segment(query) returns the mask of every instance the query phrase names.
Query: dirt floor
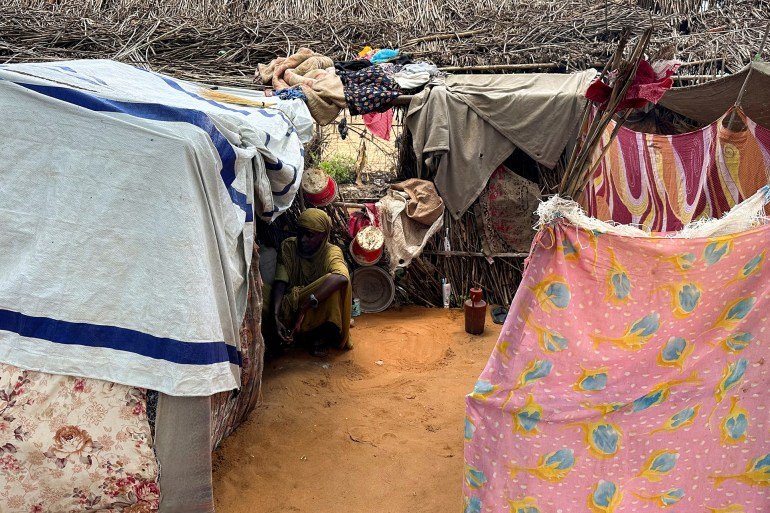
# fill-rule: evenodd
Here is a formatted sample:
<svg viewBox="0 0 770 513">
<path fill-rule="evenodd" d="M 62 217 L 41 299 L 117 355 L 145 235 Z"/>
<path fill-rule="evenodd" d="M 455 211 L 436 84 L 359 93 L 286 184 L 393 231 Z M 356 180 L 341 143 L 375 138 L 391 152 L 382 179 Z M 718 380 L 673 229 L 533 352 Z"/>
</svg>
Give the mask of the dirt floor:
<svg viewBox="0 0 770 513">
<path fill-rule="evenodd" d="M 325 359 L 316 359 L 296 351 L 266 364 L 262 404 L 215 455 L 214 486 L 217 513 L 309 512 L 318 513 L 447 513 L 461 510 L 464 400 L 484 366 L 501 329 L 487 317 L 487 331 L 480 338 L 464 333 L 462 310 L 409 309 L 359 317 L 352 331 L 355 347 L 351 352 L 335 352 Z"/>
</svg>

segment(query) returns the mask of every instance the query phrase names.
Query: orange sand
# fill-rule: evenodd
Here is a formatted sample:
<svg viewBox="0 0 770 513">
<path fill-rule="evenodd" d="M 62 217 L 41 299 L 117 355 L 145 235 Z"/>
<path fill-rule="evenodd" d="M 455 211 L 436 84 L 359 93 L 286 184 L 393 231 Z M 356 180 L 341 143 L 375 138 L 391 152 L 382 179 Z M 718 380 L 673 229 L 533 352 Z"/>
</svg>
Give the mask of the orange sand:
<svg viewBox="0 0 770 513">
<path fill-rule="evenodd" d="M 501 329 L 488 318 L 485 335 L 477 337 L 464 333 L 462 311 L 412 308 L 358 317 L 352 332 L 355 347 L 352 351 L 331 353 L 327 359 L 316 359 L 296 351 L 268 364 L 264 373 L 263 402 L 215 455 L 214 484 L 216 513 L 258 513 L 297 512 L 320 513 L 445 513 L 461 510 L 464 398 L 484 367 Z"/>
</svg>

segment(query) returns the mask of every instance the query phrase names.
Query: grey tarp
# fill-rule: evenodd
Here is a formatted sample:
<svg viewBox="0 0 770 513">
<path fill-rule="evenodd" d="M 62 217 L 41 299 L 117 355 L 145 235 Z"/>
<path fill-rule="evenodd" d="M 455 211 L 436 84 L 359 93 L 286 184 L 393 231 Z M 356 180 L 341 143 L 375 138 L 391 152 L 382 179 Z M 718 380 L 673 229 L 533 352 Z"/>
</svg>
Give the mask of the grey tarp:
<svg viewBox="0 0 770 513">
<path fill-rule="evenodd" d="M 741 103 L 744 111 L 754 122 L 766 127 L 770 127 L 770 63 L 762 62 L 755 62 L 735 74 L 702 84 L 692 86 L 673 88 L 664 95 L 659 104 L 673 111 L 705 124 L 712 123 L 721 116 L 735 103 L 750 67 L 754 68 Z"/>
<path fill-rule="evenodd" d="M 161 497 L 159 513 L 214 513 L 213 496 L 211 450 L 211 397 L 177 397 L 160 394 L 158 404 L 155 436 L 156 452 L 160 467 L 160 483 Z"/>
<path fill-rule="evenodd" d="M 555 166 L 569 139 L 577 129 L 585 90 L 596 74 L 594 69 L 575 74 L 460 75 L 449 76 L 444 85 L 434 87 L 415 96 L 410 105 L 406 121 L 407 126 L 412 134 L 414 149 L 421 166 L 429 159 L 437 166 L 435 184 L 452 215 L 457 218 L 463 214 L 483 190 L 491 173 L 518 147 L 540 163 L 550 168 Z"/>
</svg>

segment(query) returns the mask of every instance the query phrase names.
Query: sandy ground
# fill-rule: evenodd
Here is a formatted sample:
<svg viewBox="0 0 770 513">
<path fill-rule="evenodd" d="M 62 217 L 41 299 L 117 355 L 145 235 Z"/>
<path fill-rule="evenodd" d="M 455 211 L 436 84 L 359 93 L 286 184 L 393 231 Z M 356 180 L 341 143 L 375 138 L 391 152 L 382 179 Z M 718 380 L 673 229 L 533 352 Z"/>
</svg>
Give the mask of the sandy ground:
<svg viewBox="0 0 770 513">
<path fill-rule="evenodd" d="M 433 310 L 415 308 L 358 317 L 353 332 L 355 347 L 351 352 L 335 352 L 325 359 L 316 359 L 294 351 L 266 365 L 262 404 L 215 454 L 214 487 L 217 513 L 309 512 L 318 513 L 444 513 L 461 511 L 464 400 L 484 366 L 501 329 L 488 318 L 486 334 L 477 338 L 464 332 L 462 311 Z"/>
</svg>

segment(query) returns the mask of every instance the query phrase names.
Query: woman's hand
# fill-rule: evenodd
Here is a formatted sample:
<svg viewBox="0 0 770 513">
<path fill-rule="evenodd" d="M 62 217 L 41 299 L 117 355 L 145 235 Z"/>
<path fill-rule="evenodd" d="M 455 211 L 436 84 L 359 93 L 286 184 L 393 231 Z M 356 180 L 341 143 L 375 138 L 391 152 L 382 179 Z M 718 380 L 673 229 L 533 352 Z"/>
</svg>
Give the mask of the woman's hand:
<svg viewBox="0 0 770 513">
<path fill-rule="evenodd" d="M 277 316 L 275 318 L 275 322 L 278 335 L 282 342 L 286 344 L 291 344 L 293 341 L 293 332 L 286 328 Z"/>
</svg>

